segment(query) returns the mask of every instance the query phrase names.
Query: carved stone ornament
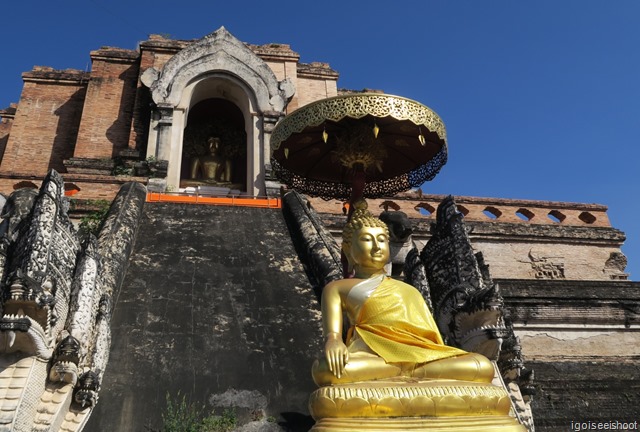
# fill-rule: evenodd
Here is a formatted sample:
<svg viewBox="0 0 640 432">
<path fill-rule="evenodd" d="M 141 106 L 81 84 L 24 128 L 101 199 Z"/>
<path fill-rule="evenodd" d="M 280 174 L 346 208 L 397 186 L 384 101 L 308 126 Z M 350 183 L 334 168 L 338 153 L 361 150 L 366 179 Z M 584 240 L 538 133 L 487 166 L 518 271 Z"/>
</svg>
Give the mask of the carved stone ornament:
<svg viewBox="0 0 640 432">
<path fill-rule="evenodd" d="M 111 298 L 114 288 L 121 283 L 124 263 L 128 257 L 128 246 L 135 236 L 117 245 L 116 255 L 106 253 L 113 249 L 114 238 L 123 228 L 108 231 L 98 239 L 89 234 L 83 245 L 68 217 L 62 176 L 52 170 L 45 179 L 39 191 L 21 189 L 11 194 L 3 210 L 0 228 L 0 301 L 2 308 L 0 325 L 0 431 L 81 431 L 98 399 L 98 393 L 109 355 L 110 337 Z M 125 200 L 112 208 L 104 225 L 113 225 L 116 220 L 126 219 L 132 199 Z M 104 267 L 105 260 L 117 260 Z M 123 189 L 131 189 L 133 184 L 126 184 Z"/>
<path fill-rule="evenodd" d="M 221 28 L 193 43 L 173 56 L 164 66 L 161 71 L 146 71 L 143 75 L 143 83 L 149 87 L 153 100 L 156 104 L 174 107 L 178 105 L 185 87 L 201 76 L 209 75 L 214 71 L 225 71 L 236 77 L 255 92 L 256 109 L 260 112 L 276 111 L 281 113 L 295 92 L 295 86 L 289 78 L 279 82 L 274 74 L 264 61 L 242 42 L 229 33 L 225 28 Z"/>
<path fill-rule="evenodd" d="M 444 339 L 447 343 L 465 350 L 480 353 L 497 362 L 503 380 L 508 390 L 518 417 L 530 432 L 534 432 L 534 427 L 530 404 L 534 391 L 531 383 L 533 376 L 533 372 L 524 368 L 519 342 L 510 324 L 504 315 L 504 302 L 497 285 L 491 280 L 488 268 L 481 253 L 474 253 L 463 220 L 463 215 L 457 211 L 453 197 L 449 196 L 438 206 L 436 221 L 431 228 L 432 236 L 420 255 L 425 267 L 434 307 L 434 316 Z"/>
<path fill-rule="evenodd" d="M 564 266 L 563 257 L 555 257 L 543 256 L 532 251 L 529 252 L 529 257 L 535 279 L 565 279 Z"/>
</svg>

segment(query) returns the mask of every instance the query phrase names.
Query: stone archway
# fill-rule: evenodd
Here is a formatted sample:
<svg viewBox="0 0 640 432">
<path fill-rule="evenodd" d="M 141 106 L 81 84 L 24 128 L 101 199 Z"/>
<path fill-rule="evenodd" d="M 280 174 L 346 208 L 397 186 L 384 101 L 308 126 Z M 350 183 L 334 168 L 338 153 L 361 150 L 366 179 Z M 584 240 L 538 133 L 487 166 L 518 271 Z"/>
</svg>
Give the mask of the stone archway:
<svg viewBox="0 0 640 432">
<path fill-rule="evenodd" d="M 167 187 L 174 189 L 179 188 L 182 168 L 184 133 L 190 110 L 203 99 L 218 98 L 233 102 L 241 111 L 244 117 L 247 146 L 245 193 L 253 196 L 266 194 L 265 180 L 266 166 L 269 162 L 270 137 L 273 126 L 285 113 L 285 108 L 296 89 L 288 78 L 278 82 L 274 73 L 265 62 L 243 43 L 233 36 L 223 28 L 195 42 L 172 57 L 159 72 L 152 68 L 146 70 L 141 77 L 144 84 L 149 87 L 156 107 L 155 114 L 151 120 L 147 155 L 168 161 Z"/>
</svg>

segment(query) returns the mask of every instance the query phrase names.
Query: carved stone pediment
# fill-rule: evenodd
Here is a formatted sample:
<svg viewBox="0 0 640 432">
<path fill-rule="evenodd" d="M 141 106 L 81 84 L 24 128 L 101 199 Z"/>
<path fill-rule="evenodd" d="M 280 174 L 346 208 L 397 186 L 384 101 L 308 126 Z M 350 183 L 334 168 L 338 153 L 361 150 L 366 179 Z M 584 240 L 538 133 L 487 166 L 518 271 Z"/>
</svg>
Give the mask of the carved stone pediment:
<svg viewBox="0 0 640 432">
<path fill-rule="evenodd" d="M 295 91 L 293 83 L 286 79 L 280 82 L 266 63 L 241 41 L 236 38 L 223 27 L 195 42 L 173 56 L 164 66 L 162 71 L 150 70 L 145 71 L 143 75 L 143 83 L 150 87 L 154 102 L 159 105 L 177 106 L 181 99 L 183 91 L 196 77 L 224 73 L 232 75 L 245 83 L 255 92 L 257 105 L 260 112 L 276 111 L 282 112 Z"/>
</svg>

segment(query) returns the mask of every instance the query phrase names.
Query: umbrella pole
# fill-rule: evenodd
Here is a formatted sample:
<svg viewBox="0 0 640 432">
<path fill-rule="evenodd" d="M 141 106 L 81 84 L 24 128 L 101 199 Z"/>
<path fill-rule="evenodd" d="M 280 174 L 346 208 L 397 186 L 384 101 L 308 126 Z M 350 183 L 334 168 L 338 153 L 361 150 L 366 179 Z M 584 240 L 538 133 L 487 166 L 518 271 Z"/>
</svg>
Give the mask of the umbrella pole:
<svg viewBox="0 0 640 432">
<path fill-rule="evenodd" d="M 366 176 L 362 166 L 358 166 L 353 176 L 351 194 L 349 202 L 349 209 L 347 218 L 347 222 L 350 221 L 355 209 L 355 203 L 359 200 L 363 198 L 364 190 L 366 183 Z M 353 276 L 349 270 L 348 261 L 343 251 L 341 251 L 341 260 L 343 267 L 343 274 L 344 278 L 350 278 Z"/>
<path fill-rule="evenodd" d="M 351 195 L 349 202 L 349 210 L 348 215 L 347 222 L 351 220 L 352 215 L 355 209 L 355 203 L 359 200 L 363 198 L 364 188 L 365 188 L 366 178 L 364 170 L 362 167 L 359 167 L 354 174 L 352 181 Z"/>
</svg>

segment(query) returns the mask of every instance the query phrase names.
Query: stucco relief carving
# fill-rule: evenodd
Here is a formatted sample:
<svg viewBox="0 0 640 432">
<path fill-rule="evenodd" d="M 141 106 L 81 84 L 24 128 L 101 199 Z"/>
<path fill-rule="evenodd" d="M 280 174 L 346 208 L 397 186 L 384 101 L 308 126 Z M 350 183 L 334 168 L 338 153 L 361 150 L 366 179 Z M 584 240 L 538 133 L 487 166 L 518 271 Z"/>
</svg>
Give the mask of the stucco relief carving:
<svg viewBox="0 0 640 432">
<path fill-rule="evenodd" d="M 546 256 L 541 253 L 537 252 L 531 249 L 528 256 L 532 267 L 534 277 L 537 279 L 565 279 L 564 257 L 556 256 Z"/>
<path fill-rule="evenodd" d="M 174 106 L 178 105 L 185 87 L 198 77 L 213 73 L 228 72 L 230 76 L 236 77 L 250 87 L 255 94 L 258 111 L 275 111 L 282 112 L 295 92 L 295 88 L 292 82 L 287 79 L 279 82 L 273 72 L 265 62 L 240 41 L 228 32 L 226 28 L 222 27 L 213 33 L 204 37 L 181 51 L 171 58 L 164 66 L 161 72 L 150 70 L 144 71 L 142 82 L 151 89 L 153 99 L 156 104 L 166 103 Z"/>
</svg>

